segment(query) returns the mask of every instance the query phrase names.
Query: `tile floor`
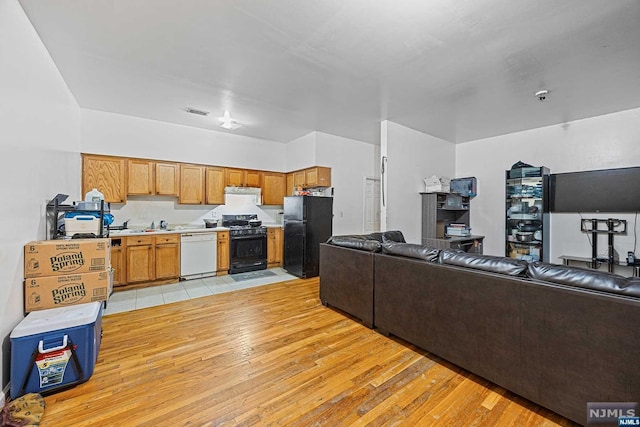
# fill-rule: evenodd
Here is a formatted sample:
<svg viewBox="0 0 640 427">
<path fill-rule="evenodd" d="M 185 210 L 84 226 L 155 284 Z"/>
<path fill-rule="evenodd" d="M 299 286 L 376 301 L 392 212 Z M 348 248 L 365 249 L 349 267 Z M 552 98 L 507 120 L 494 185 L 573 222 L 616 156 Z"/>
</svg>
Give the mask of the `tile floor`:
<svg viewBox="0 0 640 427">
<path fill-rule="evenodd" d="M 113 293 L 108 302 L 103 315 L 107 315 L 122 312 L 129 311 L 191 299 L 258 286 L 289 280 L 297 279 L 280 268 L 268 269 L 277 275 L 273 276 L 246 280 L 235 282 L 230 275 L 188 280 L 170 284 L 138 289 L 127 290 Z"/>
</svg>

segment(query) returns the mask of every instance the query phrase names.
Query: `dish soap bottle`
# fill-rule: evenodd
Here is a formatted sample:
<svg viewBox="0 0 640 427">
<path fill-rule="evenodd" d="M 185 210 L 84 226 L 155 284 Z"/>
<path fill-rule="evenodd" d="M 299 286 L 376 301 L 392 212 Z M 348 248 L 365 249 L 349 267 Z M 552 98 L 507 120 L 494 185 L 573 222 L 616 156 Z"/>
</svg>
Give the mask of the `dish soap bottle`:
<svg viewBox="0 0 640 427">
<path fill-rule="evenodd" d="M 98 203 L 103 200 L 104 200 L 104 195 L 98 189 L 94 188 L 92 190 L 86 193 L 85 197 L 85 201 L 88 202 L 98 202 Z"/>
</svg>

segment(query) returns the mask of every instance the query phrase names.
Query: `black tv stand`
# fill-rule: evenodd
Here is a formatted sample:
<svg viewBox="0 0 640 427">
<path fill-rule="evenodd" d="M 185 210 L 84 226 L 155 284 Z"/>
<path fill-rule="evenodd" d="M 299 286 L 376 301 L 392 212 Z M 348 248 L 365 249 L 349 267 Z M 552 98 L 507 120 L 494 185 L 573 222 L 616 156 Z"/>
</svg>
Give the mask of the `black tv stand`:
<svg viewBox="0 0 640 427">
<path fill-rule="evenodd" d="M 627 230 L 627 220 L 613 219 L 614 218 L 602 219 L 593 218 L 591 219 L 581 219 L 581 232 L 590 232 L 592 235 L 592 247 L 591 268 L 598 269 L 598 263 L 603 262 L 607 262 L 608 272 L 613 272 L 613 268 L 616 263 L 614 255 L 614 247 L 613 245 L 614 235 L 619 234 L 626 234 Z M 606 259 L 598 257 L 598 242 L 597 240 L 598 234 L 604 234 L 605 232 L 608 236 L 608 251 Z M 606 224 L 606 229 L 599 228 L 599 224 Z"/>
</svg>

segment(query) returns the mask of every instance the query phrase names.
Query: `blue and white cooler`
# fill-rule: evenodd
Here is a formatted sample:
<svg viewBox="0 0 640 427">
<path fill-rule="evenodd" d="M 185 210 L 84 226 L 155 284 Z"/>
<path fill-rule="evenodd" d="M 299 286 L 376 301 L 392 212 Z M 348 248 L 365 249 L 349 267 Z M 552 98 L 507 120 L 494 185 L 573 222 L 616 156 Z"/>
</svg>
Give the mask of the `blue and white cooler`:
<svg viewBox="0 0 640 427">
<path fill-rule="evenodd" d="M 14 328 L 10 335 L 11 347 L 11 369 L 10 373 L 11 387 L 10 396 L 14 399 L 27 393 L 48 394 L 87 381 L 93 373 L 101 342 L 102 302 L 90 303 L 31 312 Z"/>
</svg>

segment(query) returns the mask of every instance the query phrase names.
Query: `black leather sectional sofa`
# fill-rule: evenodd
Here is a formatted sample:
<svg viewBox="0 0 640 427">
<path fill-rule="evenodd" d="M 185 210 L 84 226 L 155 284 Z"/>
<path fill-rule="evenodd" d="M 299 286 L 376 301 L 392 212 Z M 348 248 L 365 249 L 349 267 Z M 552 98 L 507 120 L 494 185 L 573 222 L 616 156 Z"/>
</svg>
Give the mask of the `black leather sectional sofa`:
<svg viewBox="0 0 640 427">
<path fill-rule="evenodd" d="M 334 307 L 360 319 L 367 326 L 376 328 L 385 335 L 392 334 L 572 420 L 582 424 L 587 423 L 587 402 L 640 402 L 640 280 L 588 269 L 484 255 L 469 254 L 455 250 L 441 250 L 405 243 L 400 231 L 359 236 L 334 236 L 320 248 L 320 299 L 324 305 Z"/>
</svg>

